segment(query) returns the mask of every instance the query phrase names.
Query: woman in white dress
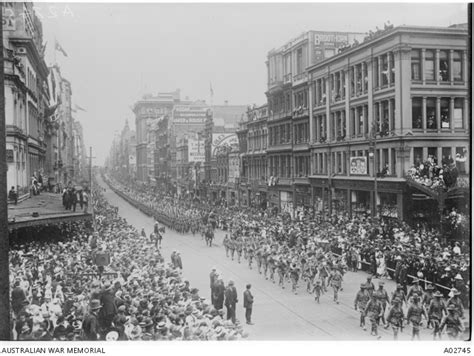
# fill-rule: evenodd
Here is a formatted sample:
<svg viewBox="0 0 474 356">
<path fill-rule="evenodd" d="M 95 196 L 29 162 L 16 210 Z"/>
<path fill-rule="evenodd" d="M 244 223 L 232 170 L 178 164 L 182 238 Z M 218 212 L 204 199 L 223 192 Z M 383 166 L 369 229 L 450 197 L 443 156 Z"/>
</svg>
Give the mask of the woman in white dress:
<svg viewBox="0 0 474 356">
<path fill-rule="evenodd" d="M 386 265 L 384 255 L 380 252 L 379 252 L 376 257 L 377 270 L 377 274 L 378 278 L 380 278 L 385 277 L 386 273 Z"/>
</svg>

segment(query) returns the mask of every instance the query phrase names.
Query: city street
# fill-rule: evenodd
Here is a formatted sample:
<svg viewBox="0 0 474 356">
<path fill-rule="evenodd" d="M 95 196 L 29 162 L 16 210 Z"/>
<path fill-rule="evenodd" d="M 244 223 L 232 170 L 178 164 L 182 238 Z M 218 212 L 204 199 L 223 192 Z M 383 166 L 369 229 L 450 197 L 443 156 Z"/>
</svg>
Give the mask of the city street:
<svg viewBox="0 0 474 356">
<path fill-rule="evenodd" d="M 242 305 L 242 294 L 247 283 L 252 284 L 252 291 L 255 298 L 253 314 L 253 326 L 244 325 L 249 334 L 248 340 L 377 340 L 370 333 L 370 323 L 367 318 L 368 331 L 363 331 L 359 326 L 359 312 L 353 309 L 353 303 L 360 284 L 366 281 L 367 274 L 363 272 L 354 273 L 348 272 L 345 276 L 343 285 L 344 289 L 340 294 L 340 305 L 335 304 L 332 300 L 332 290 L 321 297 L 321 304 L 317 304 L 300 283 L 298 295 L 292 294 L 288 283 L 285 290 L 260 276 L 254 267 L 250 271 L 243 258 L 241 264 L 226 257 L 222 242 L 225 232 L 217 231 L 213 247 L 207 247 L 199 234 L 183 234 L 167 229 L 163 242 L 162 249 L 165 260 L 169 261 L 173 250 L 180 251 L 183 262 L 183 276 L 189 280 L 192 287 L 198 288 L 202 297 L 210 298 L 209 275 L 212 267 L 216 267 L 223 277 L 225 283 L 233 279 L 239 292 L 239 302 L 237 306 L 237 319 L 245 320 L 245 311 Z M 113 192 L 98 175 L 99 184 L 107 189 L 105 196 L 112 205 L 119 207 L 119 214 L 139 230 L 144 227 L 148 235 L 153 229 L 154 220 L 133 207 Z M 385 330 L 379 327 L 380 340 L 392 340 L 391 329 Z M 398 338 L 402 340 L 410 340 L 412 327 L 408 327 Z M 422 340 L 431 340 L 430 330 L 422 329 L 421 334 Z M 390 294 L 396 285 L 391 281 L 385 281 L 386 288 Z M 376 286 L 378 281 L 374 280 Z"/>
</svg>

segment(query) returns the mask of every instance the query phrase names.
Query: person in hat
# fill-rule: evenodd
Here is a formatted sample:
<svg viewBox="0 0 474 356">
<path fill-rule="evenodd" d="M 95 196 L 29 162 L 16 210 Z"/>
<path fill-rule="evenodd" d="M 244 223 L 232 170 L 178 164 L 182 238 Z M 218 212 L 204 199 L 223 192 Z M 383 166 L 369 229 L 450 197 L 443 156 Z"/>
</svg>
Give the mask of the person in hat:
<svg viewBox="0 0 474 356">
<path fill-rule="evenodd" d="M 440 335 L 446 327 L 446 331 L 450 340 L 457 340 L 460 333 L 464 332 L 464 328 L 460 318 L 457 313 L 457 309 L 455 305 L 449 305 L 447 309 L 448 313 L 442 320 L 439 328 L 440 330 Z"/>
<path fill-rule="evenodd" d="M 459 317 L 462 319 L 464 318 L 464 309 L 463 305 L 462 300 L 460 297 L 460 293 L 456 288 L 452 288 L 450 294 L 451 298 L 449 299 L 447 303 L 448 305 L 452 305 L 454 306 Z"/>
<path fill-rule="evenodd" d="M 236 317 L 235 310 L 238 300 L 236 287 L 234 285 L 234 281 L 230 280 L 226 289 L 225 294 L 225 305 L 227 309 L 227 320 L 231 319 L 234 324 L 236 323 Z"/>
<path fill-rule="evenodd" d="M 117 306 L 115 300 L 115 296 L 114 285 L 110 281 L 106 281 L 103 286 L 102 296 L 101 294 L 100 300 L 102 307 L 99 314 L 99 321 L 101 328 L 106 329 L 110 328 L 112 324 L 113 319 L 117 314 Z"/>
<path fill-rule="evenodd" d="M 383 325 L 387 325 L 385 318 L 385 312 L 387 308 L 387 307 L 390 303 L 390 299 L 387 292 L 384 288 L 384 283 L 385 282 L 381 281 L 378 284 L 379 288 L 375 291 L 374 290 L 374 294 L 377 300 L 381 303 L 383 311 L 382 310 L 381 318 Z M 379 320 L 378 323 L 379 325 Z"/>
<path fill-rule="evenodd" d="M 410 302 L 412 297 L 415 293 L 419 295 L 420 297 L 423 293 L 423 290 L 421 286 L 419 284 L 419 280 L 418 278 L 414 278 L 412 284 L 412 285 L 407 294 L 407 301 Z"/>
<path fill-rule="evenodd" d="M 320 302 L 320 297 L 323 291 L 322 289 L 321 282 L 320 280 L 317 280 L 314 286 L 313 292 L 315 296 L 315 301 L 317 301 L 318 305 Z"/>
<path fill-rule="evenodd" d="M 339 290 L 340 290 L 342 285 L 343 277 L 340 271 L 335 267 L 333 267 L 333 268 L 330 275 L 328 280 L 328 284 L 333 288 L 334 295 L 333 300 L 338 304 L 339 304 L 338 295 Z"/>
<path fill-rule="evenodd" d="M 375 289 L 375 286 L 373 282 L 372 281 L 372 276 L 369 275 L 365 284 L 366 285 L 366 289 L 370 297 L 373 293 Z"/>
<path fill-rule="evenodd" d="M 423 293 L 422 302 L 422 306 L 426 309 L 424 310 L 428 310 L 429 307 L 431 302 L 433 299 L 434 286 L 432 284 L 428 284 L 428 285 L 424 294 Z M 427 327 L 429 330 L 432 326 L 431 320 L 430 319 L 428 314 L 428 318 Z"/>
<path fill-rule="evenodd" d="M 225 287 L 223 279 L 219 277 L 218 276 L 214 286 L 213 293 L 213 299 L 214 301 L 213 306 L 218 310 L 223 308 L 225 295 Z"/>
<path fill-rule="evenodd" d="M 381 304 L 377 299 L 373 293 L 369 301 L 366 306 L 364 315 L 365 317 L 369 317 L 369 319 L 371 323 L 371 335 L 376 336 L 378 336 L 378 333 L 377 322 L 380 318 L 383 310 Z"/>
<path fill-rule="evenodd" d="M 392 301 L 392 305 L 389 311 L 387 318 L 388 323 L 384 328 L 388 328 L 390 324 L 392 327 L 393 332 L 394 336 L 394 340 L 398 340 L 398 333 L 403 330 L 404 313 L 401 305 L 401 301 L 397 298 L 396 298 Z"/>
<path fill-rule="evenodd" d="M 428 320 L 425 309 L 421 306 L 420 301 L 420 297 L 416 293 L 412 298 L 412 303 L 409 307 L 407 313 L 407 321 L 412 324 L 412 336 L 411 340 L 415 340 L 415 336 L 419 341 L 420 337 L 419 332 L 421 325 L 423 315 Z"/>
<path fill-rule="evenodd" d="M 396 290 L 392 293 L 392 300 L 396 298 L 398 298 L 402 304 L 403 307 L 403 303 L 407 304 L 405 293 L 401 284 L 397 284 Z"/>
<path fill-rule="evenodd" d="M 210 280 L 211 298 L 211 303 L 214 304 L 214 288 L 218 275 L 215 267 L 212 267 L 211 271 L 209 275 Z"/>
<path fill-rule="evenodd" d="M 360 314 L 360 327 L 361 327 L 365 330 L 366 330 L 365 319 L 365 313 L 366 307 L 370 299 L 370 297 L 366 289 L 366 285 L 367 284 L 363 283 L 360 285 L 360 289 L 357 293 L 354 302 L 354 308 L 355 310 L 359 310 Z"/>
<path fill-rule="evenodd" d="M 249 325 L 253 325 L 252 321 L 251 323 L 251 318 L 253 306 L 254 298 L 250 290 L 251 288 L 251 284 L 246 284 L 246 289 L 243 294 L 243 305 L 245 309 L 246 313 L 245 311 L 246 323 Z"/>
<path fill-rule="evenodd" d="M 100 329 L 98 319 L 98 313 L 102 306 L 101 305 L 100 300 L 96 299 L 91 299 L 89 307 L 89 311 L 83 320 L 82 329 L 84 333 L 84 339 L 90 341 L 95 341 L 99 339 L 99 333 Z"/>
<path fill-rule="evenodd" d="M 435 340 L 437 338 L 441 339 L 441 332 L 439 327 L 442 319 L 447 313 L 446 307 L 442 299 L 443 295 L 438 291 L 433 294 L 433 298 L 431 301 L 427 310 L 428 318 L 428 322 L 432 324 L 433 328 L 433 337 Z"/>
</svg>

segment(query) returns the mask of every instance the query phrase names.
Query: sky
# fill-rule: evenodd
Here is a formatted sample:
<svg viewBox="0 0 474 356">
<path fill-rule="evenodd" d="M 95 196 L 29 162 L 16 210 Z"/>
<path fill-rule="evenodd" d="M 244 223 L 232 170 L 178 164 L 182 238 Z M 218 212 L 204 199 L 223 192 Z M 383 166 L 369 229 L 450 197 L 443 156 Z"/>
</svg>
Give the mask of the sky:
<svg viewBox="0 0 474 356">
<path fill-rule="evenodd" d="M 112 3 L 37 3 L 36 11 L 43 24 L 44 38 L 47 42 L 46 61 L 48 65 L 59 64 L 63 76 L 71 82 L 74 103 L 87 110 L 76 112 L 75 117 L 83 124 L 86 147 L 92 146 L 96 164 L 102 164 L 109 152 L 115 132 L 121 131 L 127 118 L 132 129 L 136 126 L 131 106 L 145 94 L 172 91 L 179 88 L 183 99 L 187 96 L 193 100 L 210 100 L 210 87 L 212 82 L 215 104 L 223 104 L 226 99 L 230 105 L 264 104 L 267 78 L 265 60 L 269 50 L 280 46 L 307 30 L 360 32 L 365 33 L 389 21 L 394 25 L 418 25 L 441 26 L 467 22 L 467 4 L 424 3 L 420 4 L 400 3 L 267 3 L 259 4 L 247 3 L 233 4 L 229 3 L 185 4 L 144 3 L 140 4 Z M 69 56 L 53 51 L 56 39 Z"/>
</svg>

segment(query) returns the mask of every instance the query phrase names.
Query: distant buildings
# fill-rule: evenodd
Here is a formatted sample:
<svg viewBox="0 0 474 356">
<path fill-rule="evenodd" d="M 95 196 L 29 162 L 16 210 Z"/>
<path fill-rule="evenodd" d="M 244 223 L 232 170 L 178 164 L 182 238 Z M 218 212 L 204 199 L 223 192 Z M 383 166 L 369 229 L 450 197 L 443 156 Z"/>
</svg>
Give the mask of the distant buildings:
<svg viewBox="0 0 474 356">
<path fill-rule="evenodd" d="M 43 32 L 41 22 L 33 9 L 33 3 L 19 2 L 8 2 L 3 4 L 6 21 L 3 29 L 5 77 L 5 106 L 7 137 L 7 184 L 16 188 L 21 199 L 29 196 L 31 177 L 36 176 L 46 186 L 52 186 L 60 183 L 65 184 L 76 180 L 73 157 L 83 157 L 83 152 L 77 151 L 82 144 L 82 130 L 79 125 L 74 125 L 71 113 L 71 87 L 69 82 L 61 76 L 58 66 L 47 68 L 44 58 Z M 75 141 L 73 133 L 74 128 L 78 136 Z M 76 170 L 81 168 L 77 162 Z"/>
</svg>

